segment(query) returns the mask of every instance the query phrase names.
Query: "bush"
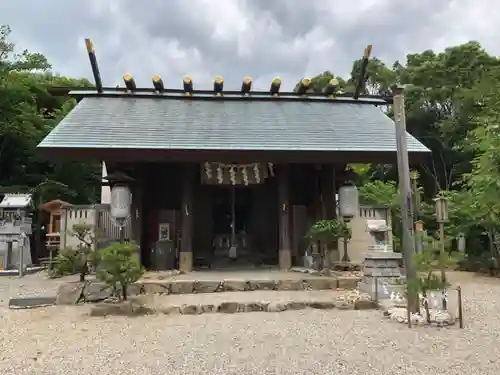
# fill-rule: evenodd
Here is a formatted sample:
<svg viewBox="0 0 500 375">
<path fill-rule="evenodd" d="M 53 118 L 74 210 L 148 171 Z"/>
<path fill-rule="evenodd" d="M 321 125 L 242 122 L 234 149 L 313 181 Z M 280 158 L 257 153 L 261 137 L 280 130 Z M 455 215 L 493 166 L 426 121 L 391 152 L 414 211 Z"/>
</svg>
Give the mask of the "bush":
<svg viewBox="0 0 500 375">
<path fill-rule="evenodd" d="M 132 243 L 114 243 L 109 246 L 101 250 L 99 256 L 99 264 L 97 270 L 97 277 L 115 291 L 120 290 L 122 299 L 127 301 L 127 290 L 129 285 L 140 279 L 144 272 L 144 270 L 140 263 L 136 245 Z"/>
<path fill-rule="evenodd" d="M 53 268 L 49 272 L 49 277 L 56 278 L 76 274 L 79 267 L 78 263 L 79 261 L 78 252 L 71 248 L 66 248 L 60 250 L 54 260 Z"/>
<path fill-rule="evenodd" d="M 89 269 L 89 265 L 94 268 L 98 261 L 98 260 L 93 251 L 87 251 L 87 248 L 80 248 L 76 249 L 70 248 L 66 248 L 59 251 L 58 255 L 55 257 L 53 267 L 49 272 L 49 277 L 56 278 L 71 275 L 80 274 L 80 281 L 85 281 L 85 277 L 88 273 Z"/>
<path fill-rule="evenodd" d="M 310 241 L 314 242 L 318 241 L 327 244 L 332 244 L 337 242 L 340 238 L 344 238 L 346 240 L 351 240 L 351 230 L 346 223 L 340 220 L 333 219 L 331 220 L 320 220 L 315 223 L 309 230 L 306 236 Z"/>
</svg>

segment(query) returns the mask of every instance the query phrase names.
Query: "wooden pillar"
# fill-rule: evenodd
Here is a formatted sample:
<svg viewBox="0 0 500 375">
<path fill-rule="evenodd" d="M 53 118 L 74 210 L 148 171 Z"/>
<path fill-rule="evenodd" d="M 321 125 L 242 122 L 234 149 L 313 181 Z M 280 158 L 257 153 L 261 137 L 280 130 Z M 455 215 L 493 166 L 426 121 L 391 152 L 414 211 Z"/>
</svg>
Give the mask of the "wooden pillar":
<svg viewBox="0 0 500 375">
<path fill-rule="evenodd" d="M 143 183 L 142 178 L 136 180 L 133 187 L 132 192 L 131 217 L 131 232 L 129 235 L 131 240 L 135 242 L 139 249 L 140 259 L 142 264 L 144 264 L 143 253 L 141 246 L 142 230 L 142 223 L 144 219 L 143 214 L 144 214 L 143 205 Z"/>
<path fill-rule="evenodd" d="M 195 171 L 194 166 L 188 165 L 185 168 L 183 175 L 183 187 L 181 203 L 181 244 L 179 260 L 179 270 L 185 272 L 190 272 L 193 268 L 193 228 L 194 224 L 193 211 L 194 189 L 194 183 Z"/>
<path fill-rule="evenodd" d="M 325 218 L 326 214 L 324 211 L 325 207 L 323 203 L 322 194 L 322 172 L 321 165 L 317 164 L 319 165 L 314 165 L 314 190 L 315 194 L 314 199 L 314 222 L 321 220 Z"/>
<path fill-rule="evenodd" d="M 329 220 L 336 219 L 337 215 L 336 193 L 335 170 L 333 165 L 326 164 L 322 166 L 321 175 L 321 179 L 322 209 L 322 219 Z M 336 262 L 340 260 L 340 255 L 338 249 L 338 243 L 327 246 L 330 248 L 326 249 L 325 267 L 329 268 L 332 262 Z"/>
<path fill-rule="evenodd" d="M 284 165 L 279 168 L 278 175 L 279 214 L 279 268 L 286 271 L 292 267 L 290 229 L 290 213 L 289 182 L 289 165 Z"/>
<path fill-rule="evenodd" d="M 335 176 L 334 169 L 332 165 L 323 165 L 321 172 L 321 186 L 322 202 L 323 206 L 322 210 L 323 216 L 322 218 L 328 220 L 336 218 L 336 201 L 335 196 L 336 192 L 335 185 Z"/>
</svg>

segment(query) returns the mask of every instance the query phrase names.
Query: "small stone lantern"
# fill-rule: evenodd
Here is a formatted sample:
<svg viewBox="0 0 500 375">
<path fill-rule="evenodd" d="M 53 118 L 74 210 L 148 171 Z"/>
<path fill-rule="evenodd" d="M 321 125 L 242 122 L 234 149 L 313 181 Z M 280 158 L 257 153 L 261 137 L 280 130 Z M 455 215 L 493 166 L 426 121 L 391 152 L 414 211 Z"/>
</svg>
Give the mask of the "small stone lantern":
<svg viewBox="0 0 500 375">
<path fill-rule="evenodd" d="M 347 184 L 340 187 L 338 192 L 339 200 L 339 213 L 342 219 L 345 223 L 349 223 L 359 212 L 359 192 L 357 188 L 354 184 Z M 350 262 L 347 246 L 347 239 L 343 239 L 344 252 L 342 262 Z"/>
</svg>

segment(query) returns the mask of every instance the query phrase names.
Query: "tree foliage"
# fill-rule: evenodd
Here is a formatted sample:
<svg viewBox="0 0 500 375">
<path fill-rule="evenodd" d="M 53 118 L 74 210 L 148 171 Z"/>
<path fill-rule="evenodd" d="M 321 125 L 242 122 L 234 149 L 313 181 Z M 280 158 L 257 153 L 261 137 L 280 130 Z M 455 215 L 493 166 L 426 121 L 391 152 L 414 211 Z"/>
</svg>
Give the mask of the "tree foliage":
<svg viewBox="0 0 500 375">
<path fill-rule="evenodd" d="M 115 291 L 120 291 L 122 300 L 127 300 L 127 289 L 129 285 L 139 280 L 144 272 L 139 259 L 137 245 L 130 243 L 114 243 L 106 248 L 100 250 L 99 265 L 97 271 L 97 277 Z"/>
<path fill-rule="evenodd" d="M 447 232 L 452 236 L 464 232 L 472 240 L 478 239 L 483 231 L 489 239 L 490 251 L 498 254 L 497 244 L 500 245 L 499 229 L 500 199 L 500 157 L 497 152 L 500 147 L 500 59 L 487 53 L 478 42 L 472 41 L 464 44 L 450 47 L 440 52 L 429 50 L 408 55 L 404 62 L 396 61 L 390 66 L 375 57 L 369 61 L 363 93 L 387 95 L 392 84 L 405 84 L 407 128 L 410 133 L 432 150 L 432 156 L 428 162 L 413 167 L 420 172 L 419 187 L 422 197 L 421 215 L 431 233 L 436 229 L 432 197 L 443 191 L 450 199 L 450 221 L 447 225 Z M 364 203 L 385 205 L 393 209 L 396 235 L 398 231 L 399 191 L 397 185 L 397 169 L 395 165 L 359 165 L 356 171 L 361 173 L 360 197 Z M 342 82 L 345 92 L 353 92 L 361 67 L 361 59 L 354 62 L 350 78 Z M 317 83 L 313 91 L 320 92 L 327 81 L 325 72 L 312 79 Z M 387 114 L 392 115 L 390 107 Z"/>
<path fill-rule="evenodd" d="M 53 96 L 47 91 L 50 86 L 73 86 L 90 87 L 90 82 L 85 79 L 72 79 L 55 75 L 50 71 L 51 66 L 43 54 L 26 51 L 17 52 L 16 47 L 9 39 L 11 29 L 7 26 L 0 26 L 0 184 L 1 192 L 11 191 L 28 192 L 47 180 L 56 181 L 68 187 L 65 191 L 50 189 L 43 197 L 44 201 L 57 197 L 77 203 L 90 203 L 97 199 L 100 180 L 99 166 L 95 164 L 71 163 L 50 163 L 42 159 L 36 149 L 37 145 L 75 104 L 74 98 Z"/>
</svg>

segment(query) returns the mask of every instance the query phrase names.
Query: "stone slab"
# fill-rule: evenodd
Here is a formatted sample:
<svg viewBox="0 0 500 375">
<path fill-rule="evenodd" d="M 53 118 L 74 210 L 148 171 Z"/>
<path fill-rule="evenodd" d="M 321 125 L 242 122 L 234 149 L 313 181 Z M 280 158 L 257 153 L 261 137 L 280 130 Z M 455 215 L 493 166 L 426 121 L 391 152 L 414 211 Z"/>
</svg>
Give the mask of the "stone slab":
<svg viewBox="0 0 500 375">
<path fill-rule="evenodd" d="M 387 259 L 391 260 L 392 259 L 397 260 L 401 260 L 402 259 L 402 255 L 403 254 L 394 252 L 388 251 L 372 251 L 374 252 L 369 252 L 365 253 L 365 259 Z"/>
<path fill-rule="evenodd" d="M 35 296 L 31 297 L 17 297 L 9 299 L 9 309 L 25 309 L 41 307 L 51 306 L 56 304 L 56 296 L 45 296 L 47 297 L 39 296 Z"/>
<path fill-rule="evenodd" d="M 96 317 L 102 317 L 111 315 L 118 316 L 135 316 L 153 314 L 155 311 L 145 306 L 136 303 L 132 301 L 121 301 L 119 302 L 102 302 L 95 305 L 91 308 L 89 315 Z"/>
<path fill-rule="evenodd" d="M 0 278 L 1 276 L 12 277 L 19 276 L 19 270 L 17 269 L 11 269 L 7 270 L 0 270 Z M 43 267 L 36 266 L 38 267 L 29 267 L 24 271 L 24 275 L 30 275 L 38 272 L 43 271 Z"/>
<path fill-rule="evenodd" d="M 62 284 L 58 287 L 56 299 L 56 305 L 73 305 L 79 303 L 83 296 L 83 292 L 85 288 L 86 282 L 70 282 L 68 283 Z"/>
</svg>

